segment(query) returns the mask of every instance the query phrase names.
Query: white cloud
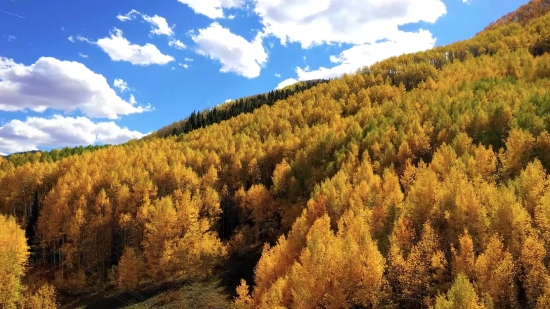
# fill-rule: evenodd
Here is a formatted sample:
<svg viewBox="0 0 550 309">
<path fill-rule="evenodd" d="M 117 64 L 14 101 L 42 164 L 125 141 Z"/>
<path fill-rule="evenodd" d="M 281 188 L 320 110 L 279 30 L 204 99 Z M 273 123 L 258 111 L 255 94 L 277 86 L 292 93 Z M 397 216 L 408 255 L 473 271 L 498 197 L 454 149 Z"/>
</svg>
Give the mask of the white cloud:
<svg viewBox="0 0 550 309">
<path fill-rule="evenodd" d="M 119 14 L 118 16 L 117 14 L 117 19 L 124 22 L 125 21 L 131 20 L 135 19 L 135 16 L 141 13 L 133 9 L 130 12 L 124 15 Z"/>
<path fill-rule="evenodd" d="M 94 44 L 94 42 L 90 40 L 89 39 L 79 35 L 75 37 L 71 35 L 71 36 L 68 37 L 68 40 L 74 43 L 77 42 L 74 40 L 78 40 L 82 42 L 86 42 L 92 44 Z"/>
<path fill-rule="evenodd" d="M 219 72 L 233 72 L 248 78 L 253 78 L 260 75 L 261 67 L 267 60 L 268 56 L 262 44 L 262 38 L 260 33 L 251 43 L 242 37 L 232 33 L 229 29 L 223 27 L 215 21 L 208 28 L 200 29 L 198 35 L 192 37 L 193 41 L 198 45 L 197 52 L 202 55 L 209 57 L 220 62 L 222 66 Z"/>
<path fill-rule="evenodd" d="M 133 94 L 130 94 L 129 103 L 133 105 L 137 104 L 137 102 Z"/>
<path fill-rule="evenodd" d="M 229 20 L 233 20 L 236 16 L 235 14 L 232 14 L 227 17 Z"/>
<path fill-rule="evenodd" d="M 135 19 L 135 16 L 138 15 L 142 17 L 144 21 L 148 22 L 151 26 L 151 34 L 172 36 L 174 33 L 172 27 L 169 26 L 165 18 L 157 15 L 151 16 L 153 17 L 141 13 L 136 10 L 132 9 L 130 12 L 124 15 L 117 15 L 117 18 L 121 21 L 127 21 Z"/>
<path fill-rule="evenodd" d="M 191 58 L 186 58 L 188 57 L 184 58 L 184 61 L 192 62 L 194 60 Z"/>
<path fill-rule="evenodd" d="M 142 46 L 135 44 L 131 44 L 127 39 L 123 37 L 123 33 L 120 29 L 114 28 L 110 33 L 110 37 L 106 37 L 98 40 L 96 43 L 100 48 L 108 54 L 113 61 L 126 61 L 136 65 L 141 65 L 145 66 L 155 64 L 163 65 L 175 60 L 172 56 L 162 54 L 162 53 L 155 45 L 148 43 Z"/>
<path fill-rule="evenodd" d="M 423 21 L 432 23 L 446 13 L 446 8 L 442 0 L 389 0 L 385 1 L 375 0 L 276 0 L 255 0 L 255 10 L 265 28 L 265 33 L 275 35 L 284 45 L 287 41 L 300 43 L 304 49 L 316 44 L 333 43 L 343 43 L 358 44 L 373 43 L 399 32 L 398 25 Z"/>
<path fill-rule="evenodd" d="M 201 14 L 206 16 L 212 19 L 220 18 L 224 18 L 224 14 L 223 9 L 237 8 L 241 8 L 245 4 L 245 0 L 177 0 L 180 2 L 187 5 L 197 14 Z"/>
<path fill-rule="evenodd" d="M 276 89 L 281 89 L 288 86 L 298 82 L 299 81 L 293 78 L 289 78 L 281 82 L 277 85 Z"/>
<path fill-rule="evenodd" d="M 190 68 L 189 67 L 189 66 L 190 65 L 186 64 L 179 63 L 180 66 L 186 69 Z"/>
<path fill-rule="evenodd" d="M 79 62 L 63 61 L 49 57 L 41 57 L 35 63 L 28 66 L 15 62 L 11 59 L 0 57 L 0 111 L 22 111 L 28 109 L 37 112 L 43 112 L 48 109 L 70 112 L 77 110 L 90 117 L 115 119 L 120 115 L 125 115 L 144 112 L 150 110 L 151 106 L 136 106 L 118 97 L 115 91 L 109 87 L 106 79 L 100 74 L 95 73 Z"/>
<path fill-rule="evenodd" d="M 113 81 L 113 87 L 117 88 L 120 92 L 122 92 L 130 90 L 127 83 L 123 80 L 118 78 Z"/>
<path fill-rule="evenodd" d="M 155 15 L 152 17 L 146 15 L 142 15 L 143 19 L 152 25 L 151 33 L 153 34 L 160 35 L 172 36 L 174 34 L 173 30 L 168 24 L 165 18 L 157 15 Z"/>
<path fill-rule="evenodd" d="M 309 67 L 303 68 L 296 68 L 299 80 L 306 80 L 337 77 L 345 73 L 354 73 L 357 69 L 374 63 L 390 57 L 432 48 L 434 46 L 435 40 L 429 31 L 421 30 L 418 32 L 401 32 L 384 42 L 372 44 L 366 44 L 354 46 L 349 49 L 344 51 L 339 55 L 330 57 L 331 62 L 338 63 L 336 67 L 328 68 L 322 67 L 316 70 L 310 71 Z"/>
<path fill-rule="evenodd" d="M 14 119 L 0 127 L 0 153 L 10 153 L 23 151 L 36 150 L 40 147 L 62 147 L 67 146 L 71 147 L 98 143 L 115 144 L 123 143 L 131 139 L 140 138 L 145 135 L 137 131 L 132 131 L 125 127 L 121 128 L 115 122 L 104 122 L 94 123 L 89 118 L 83 117 L 66 117 L 59 115 L 55 115 L 51 118 L 27 117 L 25 121 Z"/>
<path fill-rule="evenodd" d="M 233 101 L 235 100 L 229 99 L 228 99 L 224 101 L 224 103 L 228 103 Z"/>
<path fill-rule="evenodd" d="M 279 78 L 281 77 L 281 75 L 277 73 L 274 74 L 274 75 Z"/>
<path fill-rule="evenodd" d="M 16 40 L 16 37 L 13 35 L 8 35 L 7 38 L 8 41 L 11 41 Z"/>
<path fill-rule="evenodd" d="M 80 52 L 79 51 L 78 55 L 83 58 L 88 58 L 88 55 L 84 54 Z"/>
<path fill-rule="evenodd" d="M 93 44 L 94 42 L 86 38 L 81 36 L 77 36 L 76 39 L 82 42 L 92 43 Z"/>
<path fill-rule="evenodd" d="M 299 43 L 303 49 L 325 44 L 352 44 L 350 48 L 328 59 L 336 65 L 331 68 L 322 67 L 312 70 L 308 66 L 296 69 L 298 80 L 322 78 L 332 78 L 345 73 L 351 73 L 362 67 L 393 56 L 425 50 L 434 47 L 435 40 L 429 31 L 407 32 L 399 30 L 400 25 L 419 22 L 435 23 L 438 18 L 446 14 L 446 8 L 442 0 L 389 0 L 385 1 L 369 0 L 255 0 L 254 9 L 264 27 L 263 31 L 266 36 L 271 35 L 279 39 L 283 45 L 289 42 Z"/>
<path fill-rule="evenodd" d="M 186 47 L 186 45 L 179 40 L 175 39 L 173 39 L 169 41 L 169 46 L 173 47 L 177 49 L 185 49 Z"/>
</svg>

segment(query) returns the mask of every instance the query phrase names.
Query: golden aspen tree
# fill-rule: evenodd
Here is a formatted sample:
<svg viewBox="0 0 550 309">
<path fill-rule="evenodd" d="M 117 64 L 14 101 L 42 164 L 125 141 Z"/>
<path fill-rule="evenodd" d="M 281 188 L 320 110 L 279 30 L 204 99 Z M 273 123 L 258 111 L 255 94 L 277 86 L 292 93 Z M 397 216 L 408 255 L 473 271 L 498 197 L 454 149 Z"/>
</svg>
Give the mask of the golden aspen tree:
<svg viewBox="0 0 550 309">
<path fill-rule="evenodd" d="M 518 129 L 512 129 L 509 136 L 506 140 L 506 151 L 498 154 L 508 175 L 513 176 L 518 175 L 520 172 L 531 159 L 533 149 L 535 142 L 535 138 L 528 132 Z"/>
<path fill-rule="evenodd" d="M 273 172 L 272 180 L 273 184 L 272 190 L 273 190 L 276 196 L 283 197 L 289 193 L 289 179 L 291 175 L 291 167 L 289 163 L 284 159 L 279 163 L 277 164 Z"/>
<path fill-rule="evenodd" d="M 0 307 L 5 308 L 16 308 L 22 302 L 23 290 L 21 279 L 25 272 L 27 264 L 27 260 L 29 255 L 27 241 L 24 232 L 17 224 L 14 217 L 6 217 L 0 214 Z"/>
<path fill-rule="evenodd" d="M 546 251 L 542 243 L 537 238 L 530 236 L 524 242 L 521 254 L 520 261 L 523 273 L 521 279 L 523 287 L 526 291 L 527 299 L 530 307 L 534 308 L 536 305 L 538 300 L 543 294 L 546 283 L 550 278 L 548 271 L 544 263 L 544 260 L 546 256 Z"/>
<path fill-rule="evenodd" d="M 59 304 L 57 300 L 57 293 L 55 289 L 51 284 L 45 283 L 40 286 L 36 291 L 26 296 L 24 303 L 24 308 L 33 309 L 37 308 L 46 309 L 55 309 L 59 308 Z"/>
<path fill-rule="evenodd" d="M 252 302 L 252 299 L 249 294 L 250 293 L 249 288 L 249 287 L 244 279 L 241 279 L 240 284 L 237 288 L 236 293 L 237 291 L 237 296 L 235 299 L 235 304 L 239 309 L 243 309 L 252 308 L 251 306 Z"/>
<path fill-rule="evenodd" d="M 489 296 L 497 308 L 512 306 L 517 306 L 517 300 L 515 296 L 517 291 L 517 287 L 515 283 L 516 269 L 516 265 L 512 256 L 504 247 L 499 237 L 493 235 L 489 240 L 483 253 L 479 255 L 475 262 L 476 286 L 479 295 L 484 296 Z"/>
<path fill-rule="evenodd" d="M 543 241 L 546 251 L 550 250 L 550 192 L 546 191 L 535 208 L 535 223 Z"/>
<path fill-rule="evenodd" d="M 522 200 L 524 206 L 533 219 L 535 215 L 535 207 L 539 204 L 542 197 L 547 190 L 547 177 L 540 161 L 536 160 L 533 162 L 528 164 L 526 168 L 521 173 L 519 177 L 519 196 Z"/>
<path fill-rule="evenodd" d="M 474 178 L 477 176 L 481 177 L 483 180 L 488 182 L 492 181 L 495 175 L 495 171 L 497 170 L 497 157 L 491 147 L 487 148 L 483 145 L 473 146 L 472 156 L 473 154 L 472 160 L 467 162 L 467 172 L 470 177 Z"/>
<path fill-rule="evenodd" d="M 418 234 L 421 231 L 422 227 L 432 216 L 433 212 L 438 206 L 440 196 L 439 196 L 438 192 L 440 184 L 437 175 L 433 170 L 426 168 L 421 168 L 416 171 L 415 182 L 409 187 L 409 191 L 404 203 L 405 211 L 412 222 Z"/>
<path fill-rule="evenodd" d="M 453 257 L 452 270 L 454 277 L 461 273 L 471 280 L 475 278 L 475 257 L 473 240 L 466 229 L 459 239 L 459 247 L 458 251 L 452 248 Z"/>
<path fill-rule="evenodd" d="M 389 272 L 390 282 L 397 291 L 397 298 L 400 303 L 404 305 L 416 306 L 421 304 L 428 305 L 432 304 L 441 285 L 446 283 L 446 276 L 447 262 L 445 257 L 439 246 L 439 238 L 432 227 L 427 222 L 423 227 L 422 235 L 418 243 L 412 246 L 408 254 L 404 252 L 397 246 L 396 242 L 392 242 L 389 257 Z"/>
<path fill-rule="evenodd" d="M 142 258 L 138 255 L 139 253 L 135 249 L 130 247 L 126 247 L 122 255 L 118 264 L 117 271 L 117 281 L 118 287 L 124 290 L 128 290 L 134 289 L 138 286 L 140 282 L 140 278 L 143 274 L 144 268 L 144 264 Z"/>
</svg>

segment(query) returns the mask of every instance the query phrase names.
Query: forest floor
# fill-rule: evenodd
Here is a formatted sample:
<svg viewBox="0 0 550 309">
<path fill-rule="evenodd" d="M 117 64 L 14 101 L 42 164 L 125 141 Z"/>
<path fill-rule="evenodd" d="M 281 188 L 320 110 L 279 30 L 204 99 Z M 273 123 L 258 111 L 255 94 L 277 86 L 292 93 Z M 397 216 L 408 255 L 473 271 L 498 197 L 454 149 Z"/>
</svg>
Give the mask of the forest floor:
<svg viewBox="0 0 550 309">
<path fill-rule="evenodd" d="M 262 246 L 256 246 L 243 253 L 232 255 L 225 264 L 218 268 L 215 274 L 207 278 L 191 281 L 184 281 L 176 283 L 165 284 L 156 287 L 139 290 L 110 293 L 105 292 L 99 295 L 91 296 L 62 304 L 62 309 L 171 309 L 180 308 L 205 309 L 231 308 L 236 295 L 235 291 L 240 282 L 241 278 L 245 279 L 249 285 L 253 285 L 253 270 L 261 255 Z"/>
</svg>

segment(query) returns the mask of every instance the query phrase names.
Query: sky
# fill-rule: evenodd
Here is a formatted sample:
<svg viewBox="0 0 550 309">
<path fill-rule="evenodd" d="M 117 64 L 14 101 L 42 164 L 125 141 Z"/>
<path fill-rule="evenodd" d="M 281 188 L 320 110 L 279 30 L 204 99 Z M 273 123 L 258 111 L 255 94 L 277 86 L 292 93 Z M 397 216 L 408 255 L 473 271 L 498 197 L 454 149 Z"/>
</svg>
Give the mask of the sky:
<svg viewBox="0 0 550 309">
<path fill-rule="evenodd" d="M 186 118 L 194 110 L 199 111 L 239 98 L 270 91 L 303 80 L 336 77 L 393 56 L 420 51 L 470 38 L 491 22 L 525 4 L 526 0 L 160 0 L 154 1 L 0 0 L 0 154 L 95 144 L 117 144 L 141 137 L 173 122 Z"/>
</svg>

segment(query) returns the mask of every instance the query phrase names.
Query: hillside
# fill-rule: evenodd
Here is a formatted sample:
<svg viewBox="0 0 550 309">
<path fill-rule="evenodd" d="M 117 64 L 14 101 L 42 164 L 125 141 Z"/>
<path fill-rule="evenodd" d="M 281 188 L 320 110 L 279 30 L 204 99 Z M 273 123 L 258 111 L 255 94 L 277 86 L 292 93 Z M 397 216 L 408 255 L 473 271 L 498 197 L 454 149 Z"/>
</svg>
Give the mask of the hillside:
<svg viewBox="0 0 550 309">
<path fill-rule="evenodd" d="M 27 307 L 54 308 L 53 295 L 66 307 L 195 307 L 280 308 L 550 308 L 550 300 L 550 102 L 550 50 L 545 49 L 546 29 L 550 29 L 550 15 L 540 1 L 531 1 L 532 13 L 518 22 L 499 22 L 470 39 L 419 53 L 390 58 L 342 78 L 315 84 L 262 104 L 258 104 L 234 114 L 186 129 L 192 118 L 162 130 L 160 136 L 87 151 L 55 160 L 30 160 L 19 165 L 0 157 L 0 233 L 0 273 L 1 305 L 26 303 Z M 238 106 L 254 100 L 244 99 L 227 106 Z"/>
<path fill-rule="evenodd" d="M 165 137 L 188 133 L 194 130 L 201 128 L 230 119 L 244 113 L 250 113 L 264 105 L 271 106 L 278 100 L 283 100 L 297 93 L 301 92 L 319 84 L 328 82 L 328 80 L 312 80 L 299 82 L 281 89 L 272 91 L 268 93 L 256 95 L 227 102 L 207 110 L 198 113 L 194 112 L 187 118 L 162 128 L 144 138 L 147 139 L 158 137 Z"/>
</svg>

